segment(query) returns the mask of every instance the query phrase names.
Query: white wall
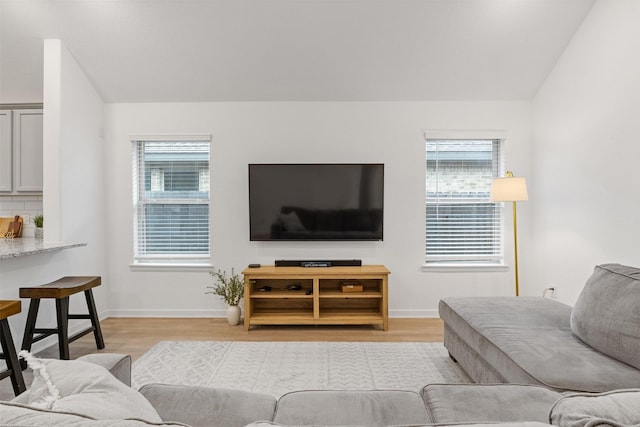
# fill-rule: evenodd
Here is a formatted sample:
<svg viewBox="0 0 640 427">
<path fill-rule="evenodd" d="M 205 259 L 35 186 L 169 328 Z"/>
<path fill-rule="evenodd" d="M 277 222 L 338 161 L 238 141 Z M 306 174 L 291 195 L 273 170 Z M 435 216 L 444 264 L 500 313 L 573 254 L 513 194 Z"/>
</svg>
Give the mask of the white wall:
<svg viewBox="0 0 640 427">
<path fill-rule="evenodd" d="M 532 206 L 533 261 L 529 270 L 533 281 L 540 284 L 554 284 L 559 287 L 558 298 L 570 304 L 574 302 L 595 265 L 610 262 L 640 266 L 640 222 L 637 215 L 640 210 L 639 168 L 640 152 L 640 54 L 640 3 L 636 0 L 600 0 L 595 5 L 536 97 L 534 104 L 533 185 L 531 194 Z"/>
<path fill-rule="evenodd" d="M 109 306 L 108 297 L 109 277 L 106 268 L 107 262 L 106 240 L 109 232 L 104 226 L 106 219 L 104 190 L 106 177 L 104 171 L 103 111 L 104 107 L 102 99 L 80 66 L 66 48 L 62 45 L 61 54 L 62 60 L 60 114 L 59 171 L 60 191 L 57 197 L 60 203 L 59 218 L 60 240 L 68 242 L 87 242 L 87 248 L 68 253 L 73 256 L 74 272 L 66 275 L 92 275 L 101 276 L 103 285 L 93 291 L 98 311 L 103 311 Z M 44 213 L 48 216 L 48 204 L 52 197 L 56 197 L 56 193 L 48 191 L 45 183 L 44 194 Z M 45 231 L 45 240 L 47 240 L 47 229 L 53 224 L 49 223 Z M 85 305 L 83 296 L 79 298 L 81 305 Z M 50 104 L 45 104 L 45 117 Z M 48 183 L 54 177 L 46 177 Z"/>
<path fill-rule="evenodd" d="M 2 274 L 1 298 L 10 299 L 21 285 L 43 283 L 65 274 L 102 274 L 104 285 L 97 289 L 97 306 L 104 315 L 222 316 L 222 302 L 204 292 L 211 279 L 206 271 L 132 271 L 132 198 L 130 134 L 161 133 L 212 133 L 212 250 L 214 267 L 243 269 L 248 263 L 272 264 L 275 259 L 360 258 L 366 263 L 385 263 L 390 270 L 390 310 L 392 316 L 436 316 L 438 299 L 451 295 L 512 295 L 513 271 L 433 273 L 421 271 L 424 243 L 424 130 L 507 130 L 507 167 L 528 178 L 530 201 L 518 204 L 521 295 L 539 295 L 546 286 L 557 285 L 559 299 L 572 304 L 596 264 L 613 261 L 638 266 L 640 233 L 638 183 L 640 87 L 640 3 L 635 0 L 598 0 L 532 104 L 527 102 L 263 103 L 117 104 L 104 106 L 105 142 L 102 138 L 103 103 L 79 66 L 59 42 L 50 42 L 45 54 L 45 189 L 44 206 L 49 238 L 88 242 L 88 247 L 0 262 Z M 385 162 L 385 240 L 381 242 L 248 242 L 247 164 L 253 162 Z M 27 307 L 10 321 L 15 337 L 21 337 Z M 512 260 L 511 222 L 507 211 L 505 244 L 508 262 Z M 43 317 L 53 319 L 51 309 Z"/>
<path fill-rule="evenodd" d="M 43 171 L 43 207 L 45 219 L 45 241 L 84 242 L 88 246 L 36 255 L 0 260 L 1 279 L 0 297 L 4 299 L 17 299 L 20 287 L 39 285 L 53 281 L 63 276 L 80 275 L 97 275 L 103 277 L 103 286 L 96 288 L 94 294 L 99 312 L 104 312 L 109 303 L 107 290 L 109 282 L 106 269 L 105 212 L 103 191 L 104 181 L 102 129 L 103 107 L 102 100 L 91 84 L 78 64 L 59 40 L 45 40 L 43 152 L 45 161 Z M 29 301 L 23 299 L 23 312 L 9 319 L 14 340 L 17 345 L 21 344 Z M 54 300 L 46 300 L 41 303 L 37 325 L 44 327 L 52 327 L 56 324 Z M 70 313 L 87 313 L 86 304 L 83 293 L 70 298 Z M 71 320 L 69 327 L 72 332 L 88 326 L 90 321 Z M 56 337 L 50 337 L 34 345 L 34 352 L 56 341 Z"/>
<path fill-rule="evenodd" d="M 211 281 L 207 270 L 194 272 L 175 271 L 131 271 L 129 265 L 132 260 L 132 219 L 131 134 L 171 134 L 212 133 L 212 260 L 216 268 L 241 270 L 250 263 L 272 264 L 277 259 L 361 259 L 368 264 L 385 264 L 390 270 L 390 316 L 437 316 L 438 299 L 450 295 L 513 295 L 513 271 L 453 273 L 423 272 L 424 234 L 424 130 L 505 130 L 507 134 L 507 165 L 521 175 L 527 176 L 530 168 L 530 102 L 483 102 L 313 103 L 275 103 L 110 104 L 106 105 L 105 123 L 107 146 L 107 229 L 111 231 L 108 250 L 109 256 L 111 315 L 130 316 L 223 316 L 223 303 L 213 296 L 203 294 Z M 385 209 L 384 242 L 249 242 L 247 164 L 261 162 L 385 162 Z M 528 242 L 528 205 L 524 203 L 518 208 L 522 257 Z M 507 257 L 511 261 L 512 235 L 507 233 Z M 529 291 L 523 284 L 523 295 Z"/>
</svg>

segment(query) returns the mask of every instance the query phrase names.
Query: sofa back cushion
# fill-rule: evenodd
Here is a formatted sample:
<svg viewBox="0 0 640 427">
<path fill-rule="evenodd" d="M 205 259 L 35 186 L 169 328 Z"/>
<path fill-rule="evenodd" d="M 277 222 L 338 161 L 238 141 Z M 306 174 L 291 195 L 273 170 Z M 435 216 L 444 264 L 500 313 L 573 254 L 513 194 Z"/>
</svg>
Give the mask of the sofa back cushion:
<svg viewBox="0 0 640 427">
<path fill-rule="evenodd" d="M 242 390 L 193 386 L 161 384 L 146 384 L 138 390 L 154 407 L 162 419 L 178 422 L 193 426 L 242 426 L 258 420 L 272 420 L 276 405 L 276 398 L 270 395 Z"/>
<path fill-rule="evenodd" d="M 425 425 L 431 421 L 420 395 L 412 391 L 390 390 L 301 390 L 287 393 L 279 398 L 272 422 L 289 426 L 365 426 L 376 427 L 396 425 Z"/>
<path fill-rule="evenodd" d="M 618 264 L 605 264 L 596 266 L 593 273 L 586 283 L 584 288 L 572 310 L 570 321 L 571 328 L 574 334 L 591 347 L 611 357 L 640 369 L 640 269 Z"/>
</svg>

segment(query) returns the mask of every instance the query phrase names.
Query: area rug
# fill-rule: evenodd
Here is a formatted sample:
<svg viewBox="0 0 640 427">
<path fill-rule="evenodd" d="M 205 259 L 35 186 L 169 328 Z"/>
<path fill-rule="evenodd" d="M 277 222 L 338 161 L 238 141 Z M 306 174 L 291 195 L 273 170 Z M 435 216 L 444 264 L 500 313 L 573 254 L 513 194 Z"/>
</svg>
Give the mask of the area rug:
<svg viewBox="0 0 640 427">
<path fill-rule="evenodd" d="M 158 383 L 238 389 L 269 394 L 278 397 L 290 391 L 305 389 L 322 390 L 334 389 L 345 390 L 370 390 L 374 389 L 419 391 L 425 385 L 431 383 L 467 383 L 472 382 L 462 369 L 450 359 L 442 343 L 402 342 L 262 342 L 185 341 L 162 341 L 152 348 L 132 365 L 132 385 L 137 388 L 149 383 Z"/>
</svg>

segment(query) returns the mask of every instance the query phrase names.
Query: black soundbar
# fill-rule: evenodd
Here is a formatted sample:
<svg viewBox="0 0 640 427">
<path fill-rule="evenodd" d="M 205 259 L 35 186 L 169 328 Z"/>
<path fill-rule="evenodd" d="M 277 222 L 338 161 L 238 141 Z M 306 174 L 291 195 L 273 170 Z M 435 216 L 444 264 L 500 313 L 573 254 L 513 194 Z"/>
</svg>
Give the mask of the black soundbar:
<svg viewBox="0 0 640 427">
<path fill-rule="evenodd" d="M 328 267 L 361 266 L 363 261 L 355 259 L 351 260 L 275 260 L 275 267 Z"/>
</svg>

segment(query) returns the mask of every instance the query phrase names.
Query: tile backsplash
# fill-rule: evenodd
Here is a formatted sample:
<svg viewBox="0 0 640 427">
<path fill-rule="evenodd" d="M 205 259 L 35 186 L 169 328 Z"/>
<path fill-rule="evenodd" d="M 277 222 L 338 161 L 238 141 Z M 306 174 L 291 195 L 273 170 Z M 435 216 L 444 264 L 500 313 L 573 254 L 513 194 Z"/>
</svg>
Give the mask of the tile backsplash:
<svg viewBox="0 0 640 427">
<path fill-rule="evenodd" d="M 43 208 L 42 195 L 8 195 L 6 196 L 0 195 L 0 217 L 11 217 L 17 215 L 23 217 L 24 222 L 22 236 L 25 237 L 33 237 L 35 227 L 32 221 L 33 217 L 43 213 Z"/>
</svg>

